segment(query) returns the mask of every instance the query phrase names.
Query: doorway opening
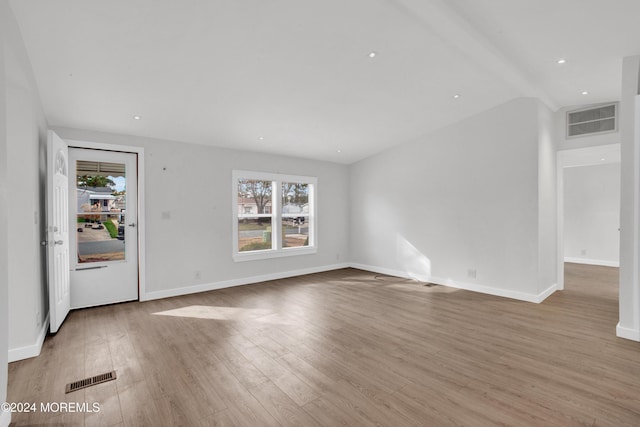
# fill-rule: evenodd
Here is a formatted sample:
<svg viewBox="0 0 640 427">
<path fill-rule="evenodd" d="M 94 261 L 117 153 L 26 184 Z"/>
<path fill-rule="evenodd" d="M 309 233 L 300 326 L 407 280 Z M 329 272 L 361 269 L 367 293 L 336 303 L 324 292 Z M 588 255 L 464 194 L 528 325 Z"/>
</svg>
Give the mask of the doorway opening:
<svg viewBox="0 0 640 427">
<path fill-rule="evenodd" d="M 614 287 L 617 296 L 619 256 L 620 186 L 620 144 L 608 145 L 561 151 L 558 154 L 558 168 L 557 172 L 558 186 L 558 289 L 565 289 L 565 283 L 574 286 L 578 283 L 581 275 L 588 274 L 602 275 L 604 281 Z"/>
<path fill-rule="evenodd" d="M 58 332 L 70 309 L 96 306 L 134 300 L 145 300 L 145 242 L 144 221 L 139 221 L 144 215 L 144 148 L 130 147 L 92 142 L 64 140 L 50 129 L 47 136 L 47 188 L 46 195 L 47 217 L 47 238 L 41 244 L 46 247 L 50 318 L 49 329 L 52 334 Z"/>
<path fill-rule="evenodd" d="M 69 146 L 69 185 L 70 257 L 70 276 L 71 308 L 83 308 L 139 299 L 138 274 L 139 270 L 138 247 L 138 187 L 137 154 L 82 148 Z"/>
</svg>

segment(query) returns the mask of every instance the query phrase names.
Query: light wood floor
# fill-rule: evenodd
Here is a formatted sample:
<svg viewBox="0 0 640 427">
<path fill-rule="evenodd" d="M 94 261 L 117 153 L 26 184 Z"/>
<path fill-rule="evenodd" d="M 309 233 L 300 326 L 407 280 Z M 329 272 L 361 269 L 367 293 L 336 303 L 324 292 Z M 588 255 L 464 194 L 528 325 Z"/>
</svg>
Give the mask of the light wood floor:
<svg viewBox="0 0 640 427">
<path fill-rule="evenodd" d="M 100 402 L 100 413 L 14 414 L 14 424 L 161 426 L 179 425 L 300 426 L 508 425 L 609 426 L 640 425 L 640 344 L 617 338 L 617 269 L 567 264 L 566 288 L 539 305 L 436 286 L 429 287 L 405 280 L 349 269 L 150 302 L 122 304 L 72 312 L 56 337 L 47 337 L 40 357 L 10 364 L 8 399 L 13 402 Z M 65 383 L 115 369 L 119 379 L 65 395 Z"/>
</svg>

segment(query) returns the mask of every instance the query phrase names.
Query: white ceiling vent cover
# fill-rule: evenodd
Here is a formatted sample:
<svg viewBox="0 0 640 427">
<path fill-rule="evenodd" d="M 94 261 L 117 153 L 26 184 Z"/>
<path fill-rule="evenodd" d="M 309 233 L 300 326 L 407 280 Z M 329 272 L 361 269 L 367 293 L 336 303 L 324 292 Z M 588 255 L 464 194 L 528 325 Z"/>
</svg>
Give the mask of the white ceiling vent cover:
<svg viewBox="0 0 640 427">
<path fill-rule="evenodd" d="M 567 137 L 576 137 L 599 133 L 609 132 L 613 132 L 617 130 L 617 104 L 613 103 L 593 108 L 577 110 L 567 112 Z"/>
</svg>

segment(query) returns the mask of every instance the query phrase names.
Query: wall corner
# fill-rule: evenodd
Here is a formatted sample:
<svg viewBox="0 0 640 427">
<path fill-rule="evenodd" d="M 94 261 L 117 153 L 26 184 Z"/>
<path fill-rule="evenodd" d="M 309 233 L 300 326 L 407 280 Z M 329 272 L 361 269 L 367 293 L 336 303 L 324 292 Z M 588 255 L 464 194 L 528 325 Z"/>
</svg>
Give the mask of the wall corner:
<svg viewBox="0 0 640 427">
<path fill-rule="evenodd" d="M 557 236 L 558 231 L 557 198 L 557 142 L 554 130 L 555 120 L 553 112 L 540 101 L 537 118 L 538 122 L 538 261 L 538 293 L 547 292 L 549 288 L 557 289 L 559 281 L 558 273 Z"/>
<path fill-rule="evenodd" d="M 617 330 L 620 337 L 640 341 L 638 333 L 626 333 L 630 331 L 640 331 L 640 208 L 640 116 L 640 99 L 638 95 L 640 90 L 640 55 L 623 58 L 622 94 L 620 113 L 621 153 L 620 257 L 619 296 L 619 324 Z"/>
<path fill-rule="evenodd" d="M 8 1 L 0 0 L 0 236 L 7 236 L 8 229 L 7 178 L 7 145 L 6 122 L 6 105 L 7 101 L 6 92 L 7 83 L 5 69 L 5 46 L 6 34 L 5 17 L 10 15 Z M 7 238 L 1 238 L 0 243 L 0 404 L 7 401 L 8 371 L 8 243 Z M 0 410 L 0 427 L 8 426 L 11 420 L 11 413 Z"/>
</svg>

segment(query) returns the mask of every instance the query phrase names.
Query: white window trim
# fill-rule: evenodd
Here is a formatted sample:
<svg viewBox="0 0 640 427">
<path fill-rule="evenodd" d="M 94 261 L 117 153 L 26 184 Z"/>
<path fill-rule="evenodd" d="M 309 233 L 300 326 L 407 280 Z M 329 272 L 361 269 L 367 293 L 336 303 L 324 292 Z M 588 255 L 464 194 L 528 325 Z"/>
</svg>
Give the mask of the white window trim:
<svg viewBox="0 0 640 427">
<path fill-rule="evenodd" d="M 316 218 L 317 204 L 317 178 L 313 177 L 240 170 L 232 170 L 232 223 L 233 260 L 238 262 L 311 254 L 317 253 L 317 222 Z M 311 186 L 309 197 L 310 206 L 308 214 L 296 215 L 308 217 L 309 229 L 309 245 L 304 247 L 283 248 L 280 233 L 282 218 L 291 215 L 281 213 L 282 182 L 296 182 L 310 184 Z M 238 183 L 240 179 L 271 181 L 274 185 L 271 208 L 271 214 L 238 214 Z M 240 252 L 238 245 L 238 219 L 243 217 L 267 217 L 272 218 L 272 242 L 276 245 L 273 249 L 245 252 Z"/>
</svg>

